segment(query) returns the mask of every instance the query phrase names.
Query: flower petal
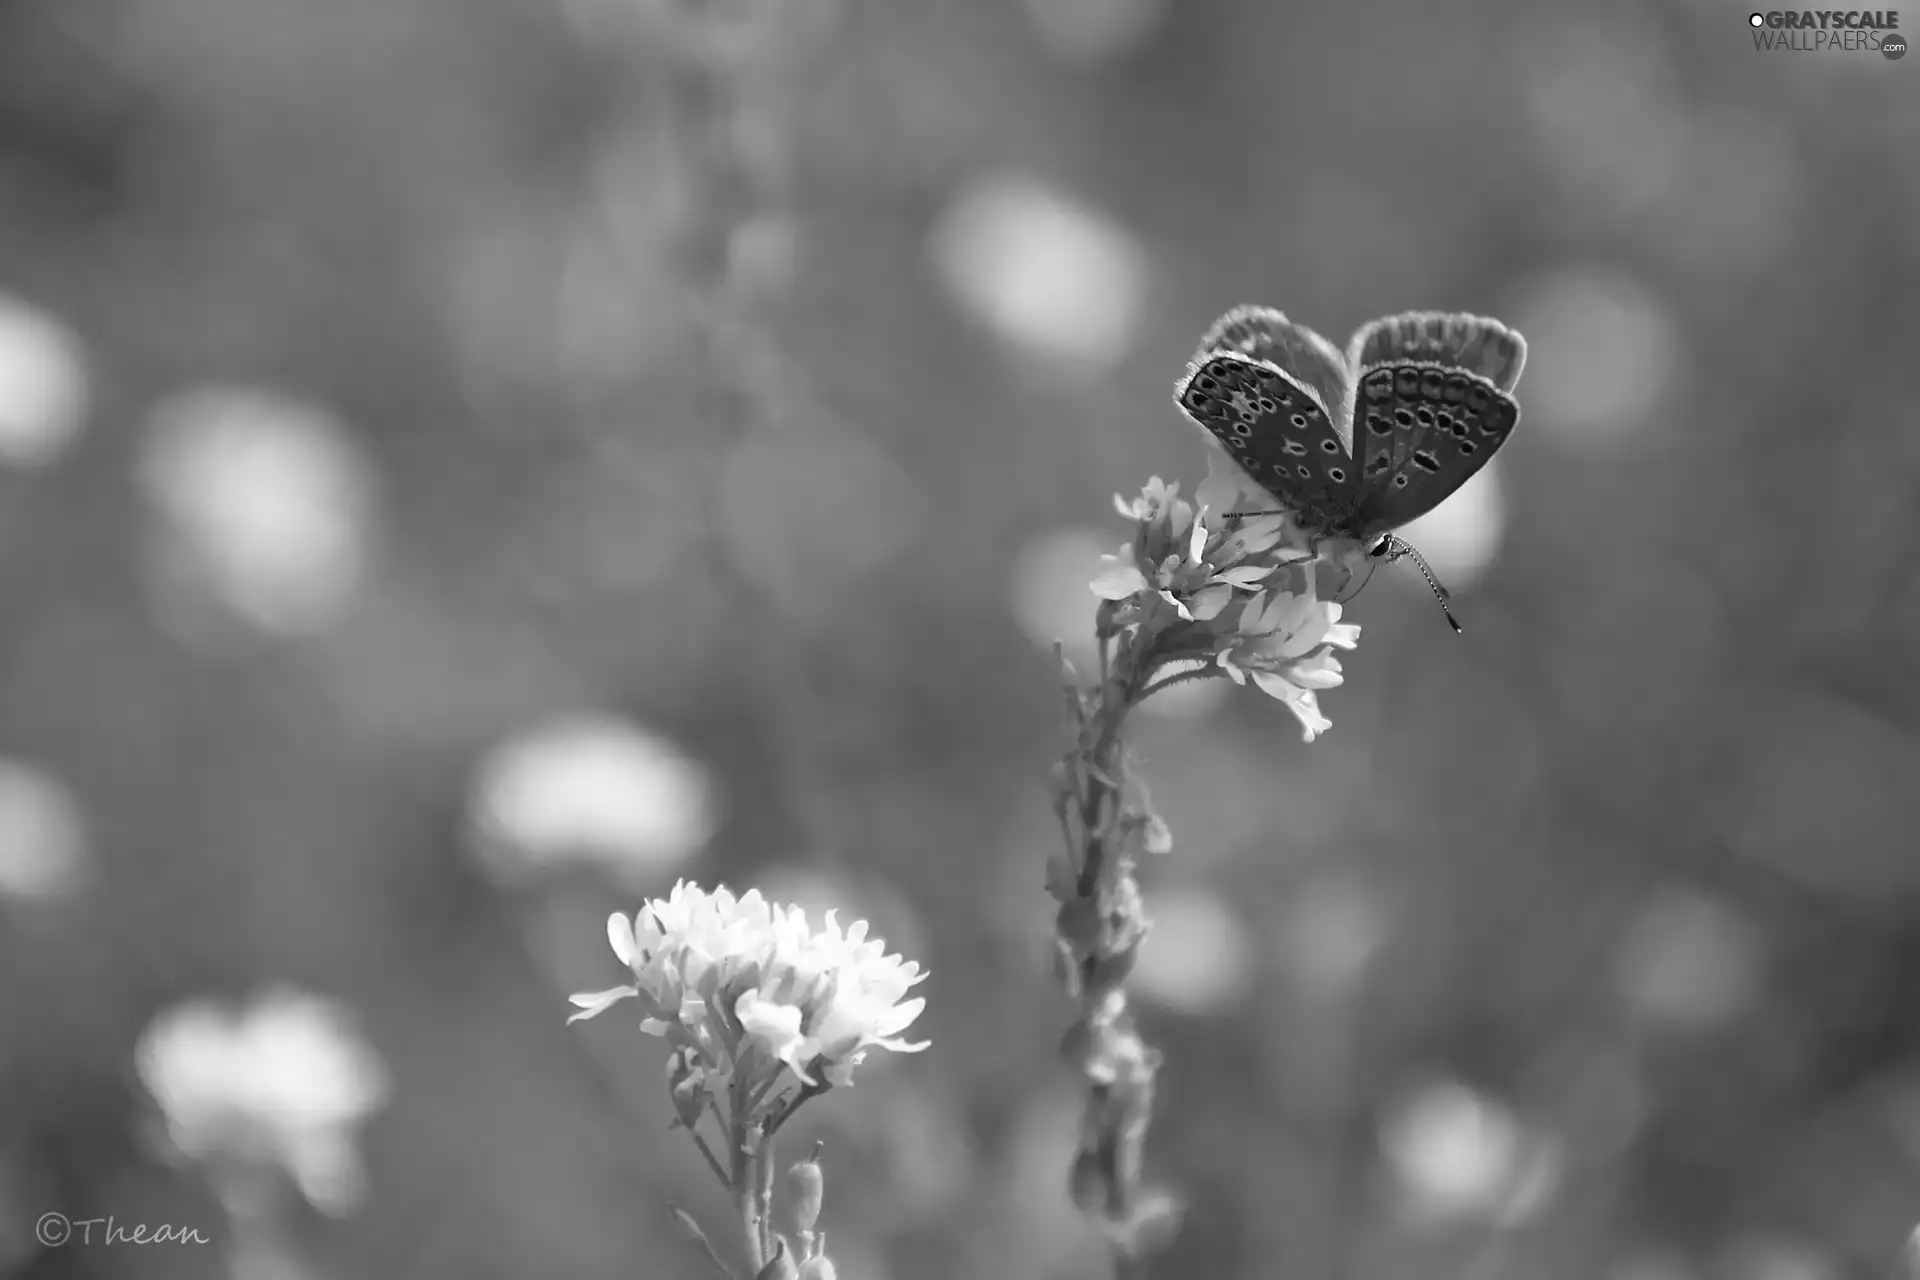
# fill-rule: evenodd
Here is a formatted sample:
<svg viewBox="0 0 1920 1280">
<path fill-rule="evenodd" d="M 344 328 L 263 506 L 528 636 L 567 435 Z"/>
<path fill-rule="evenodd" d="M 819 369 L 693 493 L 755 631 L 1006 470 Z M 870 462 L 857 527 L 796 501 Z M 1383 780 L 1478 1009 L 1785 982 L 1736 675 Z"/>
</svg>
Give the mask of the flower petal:
<svg viewBox="0 0 1920 1280">
<path fill-rule="evenodd" d="M 1195 491 L 1195 499 L 1203 513 L 1231 511 L 1244 498 L 1257 498 L 1257 492 L 1246 473 L 1213 438 L 1208 437 L 1208 476 Z"/>
<path fill-rule="evenodd" d="M 631 966 L 636 948 L 636 943 L 632 920 L 623 913 L 616 913 L 608 919 L 608 939 L 613 951 L 622 964 Z"/>
<path fill-rule="evenodd" d="M 713 1081 L 737 1077 L 762 1095 L 788 1070 L 812 1084 L 823 1073 L 844 1081 L 872 1048 L 912 1051 L 918 1047 L 897 1037 L 925 1009 L 925 998 L 904 999 L 908 990 L 928 976 L 917 964 L 888 953 L 863 920 L 843 925 L 832 910 L 815 929 L 802 909 L 770 902 L 756 890 L 739 895 L 717 888 L 711 893 L 683 881 L 668 898 L 651 900 L 638 912 L 629 937 L 618 924 L 609 923 L 609 941 L 633 971 L 632 985 L 573 997 L 589 1017 L 621 999 L 643 996 L 642 1033 L 666 1038 L 687 1069 L 697 1068 Z"/>
<path fill-rule="evenodd" d="M 1303 726 L 1303 741 L 1312 742 L 1317 734 L 1332 727 L 1332 723 L 1322 715 L 1313 692 L 1293 684 L 1277 673 L 1267 672 L 1255 672 L 1252 677 L 1263 691 L 1286 704 Z"/>
<path fill-rule="evenodd" d="M 1191 596 L 1189 601 L 1190 617 L 1198 621 L 1207 621 L 1217 617 L 1233 600 L 1233 588 L 1230 584 L 1218 583 L 1203 588 Z"/>
<path fill-rule="evenodd" d="M 596 1016 L 618 1002 L 638 995 L 637 990 L 631 986 L 622 986 L 597 992 L 572 994 L 569 998 L 570 1002 L 579 1007 L 581 1011 L 569 1016 L 568 1024 Z"/>
<path fill-rule="evenodd" d="M 771 1056 L 795 1066 L 794 1055 L 804 1039 L 802 1032 L 803 1012 L 798 1006 L 767 999 L 759 992 L 750 990 L 742 994 L 735 1005 L 735 1014 L 749 1039 L 759 1042 Z"/>
<path fill-rule="evenodd" d="M 1277 513 L 1243 518 L 1236 529 L 1234 537 L 1243 555 L 1251 555 L 1269 551 L 1278 546 L 1285 538 L 1288 531 L 1285 517 Z"/>
<path fill-rule="evenodd" d="M 1117 601 L 1127 599 L 1146 589 L 1148 584 L 1146 579 L 1137 566 L 1130 562 L 1120 563 L 1111 558 L 1103 557 L 1109 563 L 1090 583 L 1091 591 L 1102 599 Z"/>
<path fill-rule="evenodd" d="M 1287 679 L 1311 691 L 1339 686 L 1344 680 L 1340 662 L 1326 648 L 1294 663 L 1286 673 Z"/>
<path fill-rule="evenodd" d="M 1250 589 L 1256 588 L 1276 571 L 1275 565 L 1267 564 L 1241 565 L 1225 570 L 1216 576 L 1216 581 L 1223 582 L 1233 586 Z"/>
<path fill-rule="evenodd" d="M 923 1011 L 927 1002 L 923 996 L 899 1003 L 887 1013 L 875 1020 L 875 1035 L 889 1038 L 913 1023 Z"/>
<path fill-rule="evenodd" d="M 1288 657 L 1307 653 L 1321 644 L 1330 626 L 1325 608 L 1310 607 L 1305 610 L 1295 626 L 1289 629 L 1288 639 L 1281 652 Z"/>
<path fill-rule="evenodd" d="M 1361 628 L 1361 624 L 1332 624 L 1323 638 L 1325 644 L 1350 650 L 1356 648 Z"/>
<path fill-rule="evenodd" d="M 1193 509 L 1190 504 L 1173 496 L 1178 493 L 1177 486 L 1169 488 L 1169 502 L 1168 533 L 1171 538 L 1178 539 L 1188 531 L 1189 522 L 1193 520 Z"/>
</svg>

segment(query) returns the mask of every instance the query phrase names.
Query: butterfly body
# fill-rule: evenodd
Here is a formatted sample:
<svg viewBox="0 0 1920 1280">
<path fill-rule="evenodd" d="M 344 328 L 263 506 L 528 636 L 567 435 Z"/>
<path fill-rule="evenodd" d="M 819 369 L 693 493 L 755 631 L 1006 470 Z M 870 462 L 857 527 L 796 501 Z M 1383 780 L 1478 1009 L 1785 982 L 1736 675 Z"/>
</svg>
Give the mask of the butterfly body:
<svg viewBox="0 0 1920 1280">
<path fill-rule="evenodd" d="M 1512 394 L 1525 364 L 1525 339 L 1496 320 L 1463 314 L 1409 312 L 1370 322 L 1356 333 L 1345 352 L 1271 308 L 1245 306 L 1226 313 L 1208 332 L 1174 395 L 1182 412 L 1217 438 L 1250 477 L 1291 514 L 1312 542 L 1353 541 L 1377 558 L 1396 559 L 1412 550 L 1392 532 L 1436 507 L 1483 467 L 1516 428 L 1520 409 Z"/>
</svg>

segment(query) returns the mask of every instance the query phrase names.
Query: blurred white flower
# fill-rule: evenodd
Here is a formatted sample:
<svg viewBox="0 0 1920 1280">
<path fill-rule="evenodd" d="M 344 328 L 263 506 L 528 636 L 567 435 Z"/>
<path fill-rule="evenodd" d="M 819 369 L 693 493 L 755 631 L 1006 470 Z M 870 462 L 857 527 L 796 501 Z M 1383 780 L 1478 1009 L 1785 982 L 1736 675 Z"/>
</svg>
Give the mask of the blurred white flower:
<svg viewBox="0 0 1920 1280">
<path fill-rule="evenodd" d="M 1057 640 L 1063 644 L 1068 658 L 1082 671 L 1093 669 L 1098 658 L 1089 629 L 1086 584 L 1102 575 L 1103 555 L 1114 545 L 1103 534 L 1088 528 L 1047 529 L 1032 536 L 1015 554 L 1008 583 L 1009 603 L 1015 622 L 1031 641 L 1045 650 Z"/>
<path fill-rule="evenodd" d="M 1668 890 L 1652 901 L 1633 919 L 1617 950 L 1615 962 L 1616 983 L 1626 1004 L 1642 1016 L 1671 1024 L 1709 1027 L 1730 1021 L 1747 1010 L 1762 991 L 1762 956 L 1754 928 L 1737 910 L 1721 900 L 1699 893 Z"/>
<path fill-rule="evenodd" d="M 169 1138 L 181 1154 L 200 1163 L 282 1168 L 317 1208 L 339 1214 L 357 1205 L 365 1182 L 354 1129 L 384 1103 L 390 1085 L 378 1055 L 357 1035 L 345 1010 L 336 1003 L 294 990 L 278 988 L 239 1008 L 202 999 L 169 1009 L 154 1019 L 137 1046 L 135 1061 L 141 1079 L 160 1109 Z"/>
<path fill-rule="evenodd" d="M 1276 934 L 1287 958 L 1284 970 L 1304 991 L 1323 999 L 1339 999 L 1352 995 L 1387 941 L 1392 922 L 1390 908 L 1370 885 L 1349 879 L 1323 875 L 1307 883 L 1284 907 Z"/>
<path fill-rule="evenodd" d="M 66 787 L 44 771 L 20 761 L 0 758 L 0 896 L 47 902 L 71 897 L 83 887 L 89 872 L 90 852 L 80 808 Z"/>
<path fill-rule="evenodd" d="M 1506 1105 L 1454 1081 L 1436 1081 L 1409 1091 L 1390 1109 L 1381 1138 L 1409 1210 L 1418 1218 L 1448 1222 L 1476 1220 L 1509 1226 L 1536 1211 L 1553 1192 L 1559 1180 L 1560 1158 L 1556 1147 L 1523 1123 Z"/>
<path fill-rule="evenodd" d="M 1506 504 L 1501 478 L 1502 459 L 1495 457 L 1451 496 L 1434 509 L 1395 532 L 1418 547 L 1437 575 L 1456 591 L 1475 580 L 1490 565 L 1500 549 L 1506 521 Z M 1423 594 L 1428 590 L 1423 578 L 1415 574 L 1397 573 L 1390 576 L 1401 588 Z"/>
<path fill-rule="evenodd" d="M 1669 386 L 1684 358 L 1680 335 L 1660 298 L 1636 279 L 1609 273 L 1568 269 L 1538 280 L 1520 307 L 1516 326 L 1532 336 L 1528 419 L 1541 429 L 1575 438 L 1633 433 L 1651 424 L 1655 408 L 1670 394 Z"/>
<path fill-rule="evenodd" d="M 1147 37 L 1166 14 L 1166 0 L 1024 0 L 1024 7 L 1041 43 L 1056 57 L 1068 62 L 1089 63 L 1120 57 Z"/>
<path fill-rule="evenodd" d="M 697 853 L 712 836 L 716 822 L 712 784 L 706 771 L 667 740 L 612 715 L 581 715 L 541 725 L 499 746 L 481 765 L 472 800 L 480 854 L 495 875 L 510 884 L 562 861 L 575 860 L 596 863 L 625 885 L 637 888 L 653 885 Z"/>
<path fill-rule="evenodd" d="M 88 396 L 87 374 L 79 340 L 66 324 L 22 299 L 0 293 L 0 464 L 35 465 L 51 461 L 68 445 L 83 424 Z"/>
<path fill-rule="evenodd" d="M 268 392 L 231 388 L 212 388 L 173 395 L 154 410 L 142 457 L 141 480 L 162 524 L 157 569 L 164 585 L 204 592 L 239 618 L 266 631 L 293 634 L 322 630 L 349 606 L 366 571 L 374 503 L 374 476 L 367 460 L 339 423 L 320 409 Z"/>
<path fill-rule="evenodd" d="M 1738 1241 L 1725 1250 L 1722 1259 L 1728 1269 L 1720 1274 L 1736 1275 L 1745 1280 L 1837 1280 L 1851 1273 L 1815 1242 L 1772 1233 L 1757 1233 Z"/>
<path fill-rule="evenodd" d="M 1093 370 L 1109 368 L 1123 359 L 1132 345 L 1146 301 L 1147 271 L 1144 252 L 1136 239 L 1100 212 L 1031 177 L 1002 173 L 979 180 L 956 200 L 932 233 L 930 251 L 949 288 L 965 308 L 1008 343 L 1041 358 L 1070 361 Z"/>
<path fill-rule="evenodd" d="M 632 919 L 616 913 L 608 922 L 609 939 L 616 956 L 633 971 L 634 984 L 571 997 L 580 1010 L 569 1021 L 592 1017 L 623 1000 L 637 998 L 646 1014 L 641 1030 L 664 1037 L 700 1071 L 719 1074 L 746 1073 L 754 1090 L 776 1081 L 784 1068 L 805 1082 L 845 1086 L 870 1048 L 916 1053 L 928 1046 L 898 1038 L 923 1010 L 925 998 L 903 999 L 907 991 L 926 977 L 917 964 L 886 953 L 881 939 L 868 940 L 865 920 L 842 931 L 831 910 L 818 931 L 809 926 L 804 908 L 771 905 L 756 889 L 738 897 L 723 887 L 710 893 L 683 880 L 666 899 L 653 899 Z"/>
<path fill-rule="evenodd" d="M 1218 894 L 1198 887 L 1155 891 L 1147 900 L 1153 929 L 1137 953 L 1132 977 L 1138 994 L 1165 1007 L 1192 1015 L 1219 1014 L 1232 1008 L 1245 996 L 1253 980 L 1257 951 L 1248 927 Z"/>
</svg>

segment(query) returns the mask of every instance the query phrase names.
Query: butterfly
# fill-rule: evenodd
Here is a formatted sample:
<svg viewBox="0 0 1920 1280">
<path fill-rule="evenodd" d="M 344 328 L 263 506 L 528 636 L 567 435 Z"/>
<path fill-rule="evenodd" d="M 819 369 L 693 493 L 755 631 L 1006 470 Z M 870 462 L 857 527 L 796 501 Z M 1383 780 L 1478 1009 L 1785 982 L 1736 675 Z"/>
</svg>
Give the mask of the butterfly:
<svg viewBox="0 0 1920 1280">
<path fill-rule="evenodd" d="M 1455 632 L 1461 629 L 1447 607 L 1448 595 L 1416 550 L 1393 532 L 1439 505 L 1481 469 L 1512 433 L 1521 413 L 1513 394 L 1526 360 L 1524 337 L 1496 320 L 1460 313 L 1408 312 L 1370 321 L 1355 332 L 1344 355 L 1323 337 L 1272 308 L 1248 305 L 1229 310 L 1208 330 L 1174 394 L 1183 414 L 1218 438 L 1249 476 L 1293 516 L 1315 549 L 1329 541 L 1349 540 L 1377 562 L 1410 556 L 1421 569 Z"/>
</svg>

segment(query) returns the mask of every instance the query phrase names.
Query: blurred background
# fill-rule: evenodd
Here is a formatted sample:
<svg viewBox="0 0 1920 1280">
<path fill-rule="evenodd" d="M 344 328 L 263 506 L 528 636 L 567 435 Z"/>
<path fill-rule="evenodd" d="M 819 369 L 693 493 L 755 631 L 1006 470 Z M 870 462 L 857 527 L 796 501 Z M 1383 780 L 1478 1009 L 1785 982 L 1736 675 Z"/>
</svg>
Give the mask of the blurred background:
<svg viewBox="0 0 1920 1280">
<path fill-rule="evenodd" d="M 478 1278 L 691 1276 L 665 1202 L 722 1225 L 725 1200 L 670 1119 L 661 1048 L 619 1014 L 567 1029 L 565 994 L 619 981 L 603 921 L 688 876 L 858 916 L 932 972 L 923 1056 L 883 1055 L 789 1130 L 827 1143 L 829 1241 L 844 1280 L 1102 1277 L 1106 1256 L 1066 1200 L 1079 1099 L 1053 1052 L 1070 1011 L 1050 980 L 1046 770 L 1064 744 L 1052 640 L 1087 654 L 1096 558 L 1129 536 L 1110 495 L 1204 474 L 1203 444 L 1169 399 L 1199 333 L 1232 303 L 1267 302 L 1340 341 L 1364 319 L 1416 306 L 1497 314 L 1529 337 L 1522 429 L 1483 477 L 1408 533 L 1452 587 L 1467 635 L 1451 636 L 1415 573 L 1383 570 L 1347 615 L 1366 629 L 1313 745 L 1278 703 L 1210 685 L 1149 703 L 1135 733 L 1175 851 L 1143 869 L 1155 921 L 1135 983 L 1149 1037 L 1167 1052 L 1148 1171 L 1194 1204 L 1156 1275 L 1801 1280 L 1887 1275 L 1920 1211 L 1920 443 L 1912 390 L 1920 216 L 1920 59 L 1758 51 L 1734 2 L 1350 6 L 1173 0 L 5 0 L 0 3 L 0 1273 L 29 1277 Z M 37 1241 L 45 1213 L 200 1229 L 206 1246 Z"/>
</svg>

